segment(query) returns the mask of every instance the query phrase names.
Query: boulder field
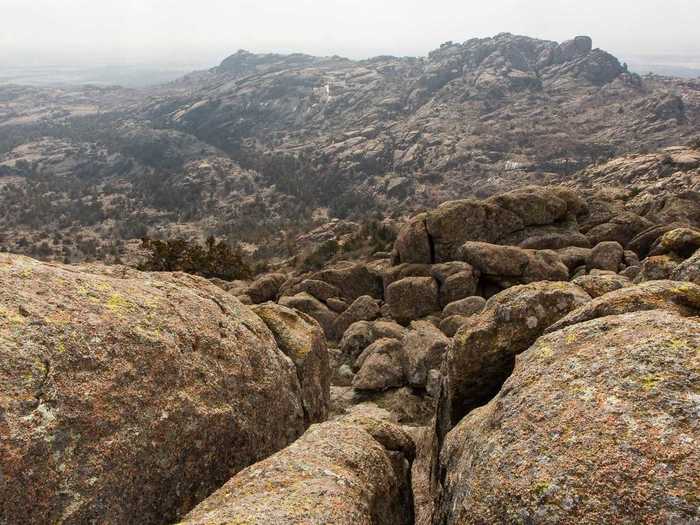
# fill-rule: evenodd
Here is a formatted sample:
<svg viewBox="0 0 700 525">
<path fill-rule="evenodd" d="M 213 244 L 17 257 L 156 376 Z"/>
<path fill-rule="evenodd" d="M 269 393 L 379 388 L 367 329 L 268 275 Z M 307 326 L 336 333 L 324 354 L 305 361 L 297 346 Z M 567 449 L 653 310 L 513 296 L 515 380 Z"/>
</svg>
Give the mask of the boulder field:
<svg viewBox="0 0 700 525">
<path fill-rule="evenodd" d="M 201 278 L 177 273 L 144 273 L 123 267 L 50 265 L 12 254 L 0 256 L 0 523 L 60 523 L 309 524 L 426 525 L 505 523 L 697 523 L 700 519 L 697 490 L 700 479 L 698 396 L 700 389 L 700 233 L 690 199 L 671 200 L 665 213 L 620 211 L 619 203 L 588 197 L 568 188 L 525 188 L 489 199 L 450 202 L 405 222 L 391 254 L 333 262 L 318 270 L 276 272 L 221 288 Z"/>
</svg>

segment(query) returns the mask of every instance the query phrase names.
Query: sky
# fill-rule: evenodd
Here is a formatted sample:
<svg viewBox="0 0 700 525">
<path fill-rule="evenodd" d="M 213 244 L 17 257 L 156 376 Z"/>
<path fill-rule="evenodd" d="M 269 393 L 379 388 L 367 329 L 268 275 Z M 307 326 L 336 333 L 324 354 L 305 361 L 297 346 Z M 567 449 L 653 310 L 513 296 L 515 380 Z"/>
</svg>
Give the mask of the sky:
<svg viewBox="0 0 700 525">
<path fill-rule="evenodd" d="M 700 0 L 358 0 L 0 0 L 0 65 L 20 66 L 62 65 L 193 64 L 212 66 L 240 48 L 256 52 L 302 52 L 318 55 L 338 55 L 361 58 L 382 54 L 422 56 L 449 39 L 458 42 L 507 32 L 560 41 L 582 34 L 591 35 L 595 45 L 622 57 L 633 55 L 700 55 Z"/>
</svg>

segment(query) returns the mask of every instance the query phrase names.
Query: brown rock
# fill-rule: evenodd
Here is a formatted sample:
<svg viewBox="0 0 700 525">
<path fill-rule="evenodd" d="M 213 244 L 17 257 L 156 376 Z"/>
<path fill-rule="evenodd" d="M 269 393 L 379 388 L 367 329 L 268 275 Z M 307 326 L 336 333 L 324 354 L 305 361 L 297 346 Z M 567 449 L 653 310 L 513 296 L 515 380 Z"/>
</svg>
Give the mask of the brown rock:
<svg viewBox="0 0 700 525">
<path fill-rule="evenodd" d="M 461 315 L 467 317 L 480 313 L 485 308 L 486 300 L 479 296 L 473 296 L 448 304 L 443 310 L 443 315 L 447 317 L 455 315 Z"/>
<path fill-rule="evenodd" d="M 324 421 L 328 418 L 331 373 L 325 337 L 321 327 L 313 318 L 296 310 L 273 303 L 267 303 L 253 307 L 253 311 L 264 321 L 274 336 L 278 346 L 294 363 L 301 388 L 306 425 Z"/>
<path fill-rule="evenodd" d="M 430 270 L 432 276 L 436 279 L 439 289 L 439 297 L 440 303 L 443 307 L 452 302 L 472 296 L 476 293 L 479 280 L 479 276 L 472 266 L 464 262 L 456 261 L 452 262 L 433 265 Z"/>
<path fill-rule="evenodd" d="M 607 317 L 561 330 L 539 339 L 533 347 L 518 357 L 515 370 L 495 399 L 470 413 L 447 436 L 440 454 L 440 476 L 444 477 L 442 495 L 433 523 L 556 523 L 564 525 L 586 523 L 695 523 L 700 517 L 697 505 L 700 456 L 698 447 L 697 406 L 689 392 L 698 387 L 698 372 L 687 364 L 695 360 L 700 341 L 700 325 L 694 320 L 681 318 L 669 312 L 655 311 Z"/>
<path fill-rule="evenodd" d="M 78 267 L 42 263 L 20 256 L 0 255 L 0 473 L 0 516 L 4 523 L 168 523 L 177 519 L 237 471 L 283 448 L 304 431 L 300 386 L 293 363 L 279 349 L 268 327 L 247 307 L 203 278 L 183 274 L 143 273 L 121 267 Z"/>
<path fill-rule="evenodd" d="M 671 254 L 671 255 L 648 256 L 642 263 L 639 274 L 635 277 L 635 282 L 653 281 L 670 279 L 671 277 L 682 260 L 676 256 Z"/>
<path fill-rule="evenodd" d="M 406 385 L 405 372 L 405 359 L 401 343 L 394 339 L 379 339 L 366 348 L 358 358 L 355 366 L 359 370 L 353 381 L 353 387 L 359 390 L 375 390 L 379 391 Z"/>
<path fill-rule="evenodd" d="M 318 322 L 323 329 L 325 335 L 329 340 L 334 338 L 333 324 L 338 315 L 327 307 L 325 304 L 306 292 L 303 292 L 296 295 L 282 297 L 279 301 L 280 305 L 295 309 L 308 315 Z"/>
<path fill-rule="evenodd" d="M 360 296 L 350 307 L 337 317 L 333 324 L 334 340 L 340 340 L 347 329 L 354 323 L 361 321 L 371 321 L 380 317 L 380 310 L 379 301 L 369 296 Z"/>
<path fill-rule="evenodd" d="M 386 301 L 389 306 L 392 316 L 398 323 L 405 324 L 411 321 L 419 319 L 431 313 L 440 311 L 438 296 L 438 287 L 436 281 L 430 277 L 409 277 L 393 283 L 386 289 Z"/>
<path fill-rule="evenodd" d="M 679 281 L 686 281 L 700 285 L 700 249 L 692 256 L 678 265 L 672 272 L 672 279 Z"/>
<path fill-rule="evenodd" d="M 440 403 L 439 426 L 443 434 L 472 409 L 488 401 L 499 389 L 512 370 L 516 355 L 528 348 L 545 329 L 576 308 L 590 301 L 590 297 L 580 288 L 570 283 L 556 282 L 541 282 L 511 288 L 491 298 L 481 314 L 471 317 L 458 331 L 444 361 L 443 374 L 446 378 L 444 398 Z"/>
<path fill-rule="evenodd" d="M 326 282 L 338 288 L 341 292 L 341 298 L 350 303 L 354 302 L 358 298 L 364 295 L 368 295 L 377 299 L 381 299 L 383 292 L 383 286 L 381 274 L 368 265 L 360 263 L 343 262 L 331 268 L 327 268 L 313 275 L 313 279 Z"/>
<path fill-rule="evenodd" d="M 585 275 L 572 280 L 572 283 L 582 288 L 593 298 L 595 298 L 605 294 L 625 287 L 632 286 L 631 280 L 623 276 L 615 274 L 616 275 Z"/>
<path fill-rule="evenodd" d="M 588 270 L 597 269 L 617 272 L 623 260 L 624 252 L 622 245 L 615 241 L 608 241 L 597 244 L 592 250 L 587 265 Z"/>
<path fill-rule="evenodd" d="M 311 295 L 320 301 L 326 302 L 330 299 L 339 297 L 341 294 L 340 290 L 336 287 L 326 282 L 312 279 L 305 279 L 300 282 L 295 284 L 291 284 L 289 287 L 285 286 L 281 292 L 281 295 L 286 296 L 293 296 L 303 292 L 305 292 Z"/>
<path fill-rule="evenodd" d="M 245 292 L 245 295 L 249 296 L 254 304 L 259 304 L 270 301 L 276 300 L 280 287 L 284 284 L 287 279 L 284 274 L 272 273 L 263 276 L 254 281 Z"/>
<path fill-rule="evenodd" d="M 410 326 L 411 330 L 405 335 L 401 342 L 405 359 L 405 376 L 410 386 L 421 388 L 426 388 L 429 370 L 440 370 L 441 363 L 450 341 L 439 329 L 432 324 L 424 321 L 413 321 Z"/>
<path fill-rule="evenodd" d="M 329 524 L 348 525 L 365 524 L 388 525 L 407 525 L 413 523 L 413 509 L 410 484 L 410 469 L 416 448 L 410 437 L 397 426 L 391 423 L 362 416 L 348 416 L 340 420 L 312 426 L 303 437 L 286 449 L 238 474 L 189 514 L 181 524 L 200 525 L 219 523 L 252 523 L 264 525 Z"/>
<path fill-rule="evenodd" d="M 552 332 L 573 325 L 602 317 L 640 311 L 660 309 L 668 310 L 682 316 L 697 316 L 700 312 L 700 286 L 694 284 L 674 281 L 651 281 L 614 291 L 597 298 L 573 311 L 551 326 L 547 332 Z"/>
<path fill-rule="evenodd" d="M 495 281 L 505 288 L 519 283 L 525 284 L 542 280 L 555 281 L 568 280 L 568 269 L 554 251 L 542 250 L 525 250 L 515 247 L 498 245 L 480 242 L 466 242 L 460 250 L 460 258 L 473 266 L 482 276 Z"/>
</svg>

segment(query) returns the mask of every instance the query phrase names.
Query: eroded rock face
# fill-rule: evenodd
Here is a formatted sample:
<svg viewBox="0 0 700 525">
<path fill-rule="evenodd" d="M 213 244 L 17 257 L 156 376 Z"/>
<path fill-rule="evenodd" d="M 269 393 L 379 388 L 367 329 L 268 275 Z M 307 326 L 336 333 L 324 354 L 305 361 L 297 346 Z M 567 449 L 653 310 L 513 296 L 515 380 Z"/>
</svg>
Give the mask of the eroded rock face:
<svg viewBox="0 0 700 525">
<path fill-rule="evenodd" d="M 302 392 L 302 397 L 306 426 L 327 420 L 330 401 L 330 380 L 331 374 L 326 341 L 322 328 L 313 318 L 296 310 L 273 303 L 266 303 L 253 307 L 253 311 L 263 320 L 273 334 L 278 346 L 294 363 Z"/>
<path fill-rule="evenodd" d="M 443 434 L 459 422 L 468 411 L 486 402 L 495 394 L 512 371 L 516 355 L 527 349 L 547 328 L 573 310 L 590 301 L 590 296 L 580 288 L 570 283 L 540 282 L 511 288 L 496 295 L 489 300 L 484 311 L 468 319 L 455 335 L 444 361 L 442 371 L 445 377 L 439 415 L 439 426 Z"/>
<path fill-rule="evenodd" d="M 410 469 L 415 453 L 415 444 L 397 425 L 363 416 L 349 416 L 337 421 L 312 426 L 303 437 L 286 449 L 238 474 L 189 514 L 182 523 L 189 525 L 202 525 L 216 523 L 250 523 L 271 525 L 316 524 L 339 524 L 408 525 L 413 523 L 413 508 L 411 492 Z"/>
<path fill-rule="evenodd" d="M 487 405 L 473 411 L 448 434 L 440 455 L 440 468 L 444 476 L 443 492 L 433 524 L 487 523 L 664 523 L 695 523 L 700 517 L 697 501 L 699 455 L 696 392 L 700 379 L 697 367 L 697 349 L 700 344 L 700 325 L 696 320 L 682 318 L 670 312 L 652 311 L 607 317 L 575 325 L 541 338 L 527 351 L 518 356 L 515 370 L 498 395 Z"/>
<path fill-rule="evenodd" d="M 148 274 L 120 267 L 75 267 L 41 263 L 21 256 L 0 255 L 0 472 L 0 521 L 7 523 L 171 523 L 241 469 L 284 447 L 304 432 L 302 397 L 294 363 L 279 350 L 272 333 L 259 317 L 232 296 L 201 278 L 180 274 Z"/>
</svg>

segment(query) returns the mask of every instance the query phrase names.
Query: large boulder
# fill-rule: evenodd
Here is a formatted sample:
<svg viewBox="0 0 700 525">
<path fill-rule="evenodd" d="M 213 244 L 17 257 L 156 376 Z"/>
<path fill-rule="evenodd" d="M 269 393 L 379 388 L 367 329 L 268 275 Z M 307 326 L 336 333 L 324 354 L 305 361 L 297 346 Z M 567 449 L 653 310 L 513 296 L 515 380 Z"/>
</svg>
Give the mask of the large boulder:
<svg viewBox="0 0 700 525">
<path fill-rule="evenodd" d="M 539 339 L 536 344 L 517 358 L 516 369 L 490 404 L 472 411 L 448 434 L 441 451 L 438 478 L 443 478 L 442 493 L 433 522 L 441 524 L 480 523 L 556 523 L 564 525 L 586 523 L 697 523 L 700 519 L 697 496 L 700 480 L 696 392 L 700 381 L 697 368 L 697 350 L 700 346 L 700 325 L 695 319 L 684 319 L 670 312 L 652 311 L 608 317 L 572 326 Z"/>
<path fill-rule="evenodd" d="M 408 277 L 392 283 L 386 290 L 386 301 L 389 307 L 392 318 L 398 322 L 404 324 L 421 318 L 429 314 L 440 311 L 437 282 L 431 277 Z"/>
<path fill-rule="evenodd" d="M 359 370 L 353 381 L 352 386 L 358 390 L 377 391 L 400 387 L 406 385 L 405 374 L 405 357 L 401 341 L 386 339 L 379 339 L 366 348 L 356 361 L 356 366 Z"/>
<path fill-rule="evenodd" d="M 624 249 L 622 245 L 615 241 L 606 241 L 598 244 L 593 248 L 587 263 L 588 270 L 597 269 L 618 272 L 624 256 Z"/>
<path fill-rule="evenodd" d="M 333 332 L 335 340 L 340 340 L 347 329 L 353 324 L 360 321 L 371 321 L 380 317 L 380 308 L 379 301 L 369 296 L 361 296 L 356 300 L 342 313 L 337 317 L 333 324 Z"/>
<path fill-rule="evenodd" d="M 313 296 L 306 292 L 302 292 L 292 296 L 287 296 L 280 298 L 279 303 L 280 305 L 295 309 L 310 316 L 319 323 L 328 339 L 334 339 L 334 332 L 333 325 L 338 316 L 336 312 L 332 311 L 328 306 Z"/>
<path fill-rule="evenodd" d="M 387 338 L 401 340 L 408 329 L 392 321 L 379 320 L 374 322 L 360 321 L 353 324 L 346 330 L 339 344 L 339 348 L 344 361 L 350 364 L 354 364 L 359 355 L 371 344 L 378 339 Z"/>
<path fill-rule="evenodd" d="M 680 281 L 688 281 L 700 285 L 700 249 L 695 254 L 678 265 L 672 272 L 672 279 Z"/>
<path fill-rule="evenodd" d="M 351 303 L 362 296 L 367 295 L 377 299 L 381 299 L 383 294 L 383 285 L 381 273 L 367 264 L 347 262 L 342 262 L 333 267 L 324 269 L 313 275 L 312 279 L 322 281 L 331 284 L 340 290 L 341 294 L 341 298 Z"/>
<path fill-rule="evenodd" d="M 572 220 L 583 211 L 584 205 L 579 196 L 572 190 L 560 187 L 527 187 L 484 200 L 469 199 L 446 202 L 437 208 L 414 218 L 401 230 L 394 248 L 394 262 L 431 264 L 459 260 L 458 251 L 466 241 L 478 241 L 497 244 L 516 243 L 514 235 L 518 238 L 517 243 L 526 240 L 517 233 L 526 231 L 527 238 L 538 237 L 537 227 L 544 227 L 546 235 L 552 235 L 553 231 L 549 226 L 560 224 L 563 230 L 571 232 Z"/>
<path fill-rule="evenodd" d="M 249 296 L 253 304 L 258 304 L 270 301 L 274 301 L 276 299 L 280 289 L 287 279 L 284 274 L 272 273 L 260 277 L 253 282 L 243 294 Z"/>
<path fill-rule="evenodd" d="M 405 335 L 402 341 L 403 351 L 405 358 L 405 376 L 410 387 L 425 388 L 428 382 L 428 375 L 431 370 L 439 371 L 450 341 L 440 330 L 431 323 L 424 321 L 413 321 L 410 326 L 411 330 Z"/>
<path fill-rule="evenodd" d="M 408 525 L 413 523 L 413 506 L 411 493 L 410 470 L 415 453 L 415 446 L 409 436 L 397 426 L 389 422 L 362 416 L 350 415 L 340 420 L 312 426 L 303 437 L 286 449 L 238 474 L 189 514 L 182 523 L 188 525 L 231 524 L 294 525 L 303 523 L 349 525 L 363 524 L 382 525 Z"/>
<path fill-rule="evenodd" d="M 2 523 L 172 523 L 241 469 L 264 458 L 295 440 L 305 430 L 301 391 L 294 363 L 283 354 L 265 323 L 237 299 L 202 278 L 181 274 L 149 274 L 121 267 L 79 267 L 42 263 L 20 256 L 0 255 L 0 516 Z"/>
<path fill-rule="evenodd" d="M 617 274 L 607 275 L 593 275 L 584 275 L 572 280 L 572 283 L 582 288 L 593 298 L 601 296 L 612 291 L 627 287 L 632 286 L 631 280 L 626 277 Z"/>
<path fill-rule="evenodd" d="M 668 310 L 683 316 L 695 316 L 700 315 L 700 286 L 690 283 L 671 281 L 650 281 L 610 292 L 595 299 L 568 314 L 552 325 L 548 330 L 555 331 L 572 325 L 602 317 L 640 311 L 660 309 Z"/>
<path fill-rule="evenodd" d="M 292 360 L 296 367 L 301 389 L 306 425 L 327 420 L 330 400 L 330 376 L 329 357 L 325 338 L 322 328 L 313 318 L 296 310 L 273 303 L 266 303 L 252 308 L 255 313 L 264 321 L 274 336 L 279 348 Z"/>
<path fill-rule="evenodd" d="M 508 289 L 491 298 L 481 314 L 469 318 L 456 334 L 444 360 L 443 373 L 445 377 L 439 417 L 439 426 L 443 434 L 459 421 L 470 410 L 485 403 L 496 394 L 513 369 L 516 355 L 524 351 L 551 325 L 573 310 L 590 301 L 590 296 L 580 288 L 570 283 L 558 282 L 539 282 Z"/>
<path fill-rule="evenodd" d="M 494 282 L 503 287 L 540 281 L 564 281 L 569 279 L 568 269 L 561 260 L 556 252 L 548 250 L 525 250 L 517 247 L 470 241 L 465 243 L 459 251 L 459 258 L 473 266 L 486 279 Z"/>
</svg>

